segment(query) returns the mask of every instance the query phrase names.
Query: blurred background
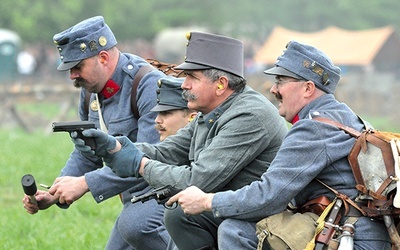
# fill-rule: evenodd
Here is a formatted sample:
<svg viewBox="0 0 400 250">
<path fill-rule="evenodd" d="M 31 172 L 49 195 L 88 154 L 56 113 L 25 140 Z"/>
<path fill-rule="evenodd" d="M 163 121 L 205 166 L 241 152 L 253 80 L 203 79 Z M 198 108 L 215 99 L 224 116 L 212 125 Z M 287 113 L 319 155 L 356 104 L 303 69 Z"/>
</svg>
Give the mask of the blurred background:
<svg viewBox="0 0 400 250">
<path fill-rule="evenodd" d="M 336 95 L 339 100 L 347 103 L 357 113 L 369 121 L 378 129 L 399 132 L 400 67 L 400 3 L 396 0 L 282 0 L 278 1 L 268 0 L 201 0 L 129 0 L 76 0 L 60 1 L 2 0 L 0 11 L 0 157 L 0 245 L 5 249 L 103 249 L 116 216 L 122 207 L 117 199 L 111 199 L 97 206 L 89 193 L 66 211 L 54 207 L 33 216 L 27 214 L 22 207 L 21 200 L 23 194 L 20 181 L 23 174 L 32 173 L 39 183 L 51 184 L 58 174 L 73 147 L 68 134 L 51 132 L 51 122 L 57 121 L 77 120 L 78 89 L 73 88 L 67 72 L 58 72 L 59 56 L 52 39 L 54 35 L 89 17 L 102 15 L 115 34 L 121 51 L 170 63 L 179 63 L 183 61 L 186 43 L 185 33 L 189 31 L 206 31 L 241 39 L 245 45 L 245 74 L 248 84 L 275 102 L 268 92 L 273 80 L 261 72 L 271 66 L 290 40 L 294 40 L 316 46 L 326 52 L 343 71 Z"/>
<path fill-rule="evenodd" d="M 293 39 L 316 46 L 326 52 L 338 66 L 342 67 L 342 78 L 337 91 L 338 99 L 347 103 L 358 113 L 365 116 L 381 116 L 396 124 L 400 119 L 400 113 L 396 111 L 399 89 L 400 41 L 398 36 L 400 27 L 400 4 L 395 0 L 377 0 L 373 1 L 353 0 L 334 0 L 318 1 L 314 0 L 280 1 L 257 0 L 247 1 L 232 0 L 228 1 L 196 0 L 179 1 L 133 0 L 129 1 L 119 0 L 109 1 L 99 0 L 39 1 L 17 0 L 3 0 L 0 14 L 0 90 L 2 110 L 0 114 L 10 119 L 3 119 L 0 126 L 17 125 L 30 130 L 28 123 L 33 123 L 40 127 L 49 122 L 29 112 L 21 115 L 19 104 L 28 102 L 53 99 L 61 105 L 57 118 L 65 120 L 65 115 L 77 99 L 76 90 L 72 88 L 67 72 L 58 72 L 56 68 L 59 62 L 59 57 L 52 40 L 53 35 L 89 17 L 102 15 L 115 34 L 121 51 L 133 53 L 146 58 L 152 58 L 171 63 L 179 63 L 183 61 L 186 41 L 185 36 L 186 31 L 207 31 L 234 37 L 242 40 L 245 44 L 245 70 L 249 85 L 263 93 L 271 99 L 268 92 L 272 80 L 261 72 L 270 67 L 289 41 Z"/>
</svg>

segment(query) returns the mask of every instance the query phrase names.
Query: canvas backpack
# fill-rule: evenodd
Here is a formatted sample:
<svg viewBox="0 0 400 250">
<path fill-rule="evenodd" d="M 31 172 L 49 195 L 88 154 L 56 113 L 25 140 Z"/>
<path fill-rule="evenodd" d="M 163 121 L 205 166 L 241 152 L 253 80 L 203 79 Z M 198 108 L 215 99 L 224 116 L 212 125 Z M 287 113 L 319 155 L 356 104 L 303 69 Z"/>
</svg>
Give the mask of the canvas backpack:
<svg viewBox="0 0 400 250">
<path fill-rule="evenodd" d="M 374 219 L 383 220 L 387 228 L 392 241 L 392 245 L 396 247 L 396 249 L 400 249 L 400 239 L 397 227 L 400 223 L 399 214 L 400 216 L 400 192 L 397 196 L 398 187 L 400 187 L 400 158 L 399 154 L 400 150 L 400 134 L 396 133 L 380 131 L 370 128 L 366 128 L 361 132 L 340 123 L 324 117 L 314 117 L 313 119 L 335 126 L 352 136 L 357 138 L 348 156 L 348 160 L 350 164 L 356 183 L 356 188 L 359 192 L 356 201 L 366 204 L 358 208 L 364 215 Z"/>
</svg>

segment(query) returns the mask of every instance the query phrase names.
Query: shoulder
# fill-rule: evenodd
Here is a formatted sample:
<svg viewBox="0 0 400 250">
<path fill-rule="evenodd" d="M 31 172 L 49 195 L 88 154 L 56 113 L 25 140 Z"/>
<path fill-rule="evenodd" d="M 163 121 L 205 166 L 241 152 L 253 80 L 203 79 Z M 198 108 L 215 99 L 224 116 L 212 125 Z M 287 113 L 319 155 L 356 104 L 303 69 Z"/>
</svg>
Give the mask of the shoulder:
<svg viewBox="0 0 400 250">
<path fill-rule="evenodd" d="M 259 92 L 254 90 L 247 86 L 243 91 L 243 92 L 238 95 L 231 105 L 231 109 L 235 110 L 239 113 L 244 113 L 253 114 L 258 117 L 260 117 L 264 119 L 269 118 L 280 118 L 279 112 L 272 102 L 266 97 Z"/>
</svg>

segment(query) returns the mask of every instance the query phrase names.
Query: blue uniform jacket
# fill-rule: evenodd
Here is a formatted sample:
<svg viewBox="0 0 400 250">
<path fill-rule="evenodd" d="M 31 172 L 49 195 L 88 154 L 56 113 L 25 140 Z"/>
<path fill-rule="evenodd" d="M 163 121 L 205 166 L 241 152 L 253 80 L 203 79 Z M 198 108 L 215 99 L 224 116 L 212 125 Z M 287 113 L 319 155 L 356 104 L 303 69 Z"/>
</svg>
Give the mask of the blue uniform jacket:
<svg viewBox="0 0 400 250">
<path fill-rule="evenodd" d="M 111 79 L 115 81 L 120 87 L 119 91 L 111 97 L 102 101 L 102 114 L 110 135 L 121 135 L 129 137 L 131 141 L 154 143 L 159 142 L 159 135 L 154 126 L 154 119 L 158 113 L 149 111 L 156 105 L 156 92 L 158 79 L 165 75 L 159 70 L 154 70 L 144 76 L 141 81 L 138 87 L 136 101 L 140 116 L 137 121 L 132 113 L 131 102 L 131 90 L 134 77 L 139 68 L 148 63 L 145 60 L 137 56 L 120 52 L 120 56 L 117 67 Z M 128 190 L 128 192 L 137 195 L 147 192 L 150 188 L 147 182 L 142 178 L 121 178 L 116 175 L 107 167 L 103 167 L 103 162 L 99 157 L 87 158 L 74 149 L 61 172 L 61 176 L 80 176 L 85 175 L 85 179 L 94 198 L 98 202 L 102 201 Z M 99 129 L 99 121 L 98 112 L 93 110 L 89 107 L 88 115 L 84 103 L 86 90 L 82 89 L 80 99 L 79 113 L 81 120 L 88 120 L 94 122 Z M 132 196 L 124 192 L 124 202 L 128 201 Z M 91 94 L 90 103 L 94 100 L 95 95 Z"/>
<path fill-rule="evenodd" d="M 344 104 L 339 102 L 330 94 L 326 94 L 307 105 L 299 113 L 300 120 L 291 128 L 275 158 L 268 169 L 262 176 L 261 181 L 256 181 L 234 192 L 230 191 L 215 194 L 212 203 L 213 214 L 217 217 L 242 219 L 252 221 L 257 221 L 268 216 L 281 212 L 286 209 L 288 203 L 293 199 L 299 207 L 307 201 L 324 194 L 333 199 L 333 192 L 315 181 L 316 177 L 338 191 L 345 194 L 354 200 L 357 194 L 356 185 L 347 157 L 354 143 L 355 139 L 341 130 L 334 126 L 310 119 L 312 114 L 316 111 L 322 116 L 330 118 L 361 131 L 364 126 L 355 114 Z M 382 222 L 372 221 L 366 217 L 361 217 L 355 225 L 355 240 L 367 239 L 372 240 L 389 240 L 386 228 Z"/>
</svg>

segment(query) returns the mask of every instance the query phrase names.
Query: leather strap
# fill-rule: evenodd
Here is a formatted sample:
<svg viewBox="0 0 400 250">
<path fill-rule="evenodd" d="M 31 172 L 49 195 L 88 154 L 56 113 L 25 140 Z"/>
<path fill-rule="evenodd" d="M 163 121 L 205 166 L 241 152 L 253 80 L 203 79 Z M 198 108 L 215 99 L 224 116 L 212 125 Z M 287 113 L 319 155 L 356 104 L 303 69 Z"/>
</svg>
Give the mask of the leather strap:
<svg viewBox="0 0 400 250">
<path fill-rule="evenodd" d="M 354 129 L 341 123 L 330 119 L 325 117 L 314 117 L 313 120 L 321 121 L 322 122 L 333 125 L 344 131 L 348 134 L 354 137 L 358 138 L 361 134 L 361 132 Z"/>
<path fill-rule="evenodd" d="M 145 65 L 147 66 L 142 66 L 135 75 L 132 86 L 131 101 L 131 105 L 132 113 L 133 113 L 136 120 L 138 120 L 140 116 L 137 106 L 136 100 L 137 90 L 139 84 L 141 80 L 146 74 L 155 69 L 153 66 L 151 66 Z"/>
</svg>

